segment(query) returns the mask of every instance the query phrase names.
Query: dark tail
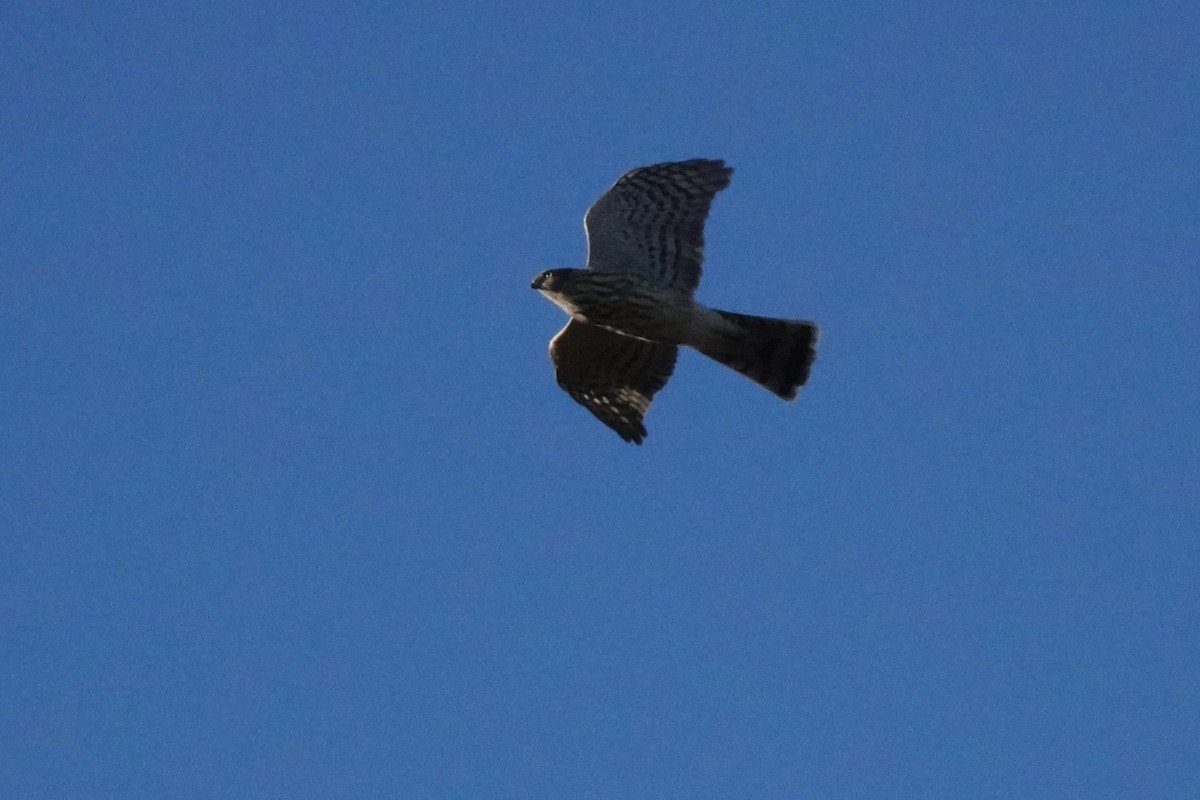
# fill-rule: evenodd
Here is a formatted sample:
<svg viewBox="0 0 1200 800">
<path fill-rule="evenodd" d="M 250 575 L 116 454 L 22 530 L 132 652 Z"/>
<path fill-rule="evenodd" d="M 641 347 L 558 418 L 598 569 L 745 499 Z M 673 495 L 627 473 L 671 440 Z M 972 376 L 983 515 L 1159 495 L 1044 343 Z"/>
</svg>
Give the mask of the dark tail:
<svg viewBox="0 0 1200 800">
<path fill-rule="evenodd" d="M 746 315 L 713 309 L 722 317 L 737 326 L 737 331 L 724 337 L 718 337 L 698 348 L 704 354 L 742 374 L 786 400 L 795 399 L 798 388 L 806 383 L 811 365 L 815 358 L 815 347 L 819 331 L 815 323 Z"/>
</svg>

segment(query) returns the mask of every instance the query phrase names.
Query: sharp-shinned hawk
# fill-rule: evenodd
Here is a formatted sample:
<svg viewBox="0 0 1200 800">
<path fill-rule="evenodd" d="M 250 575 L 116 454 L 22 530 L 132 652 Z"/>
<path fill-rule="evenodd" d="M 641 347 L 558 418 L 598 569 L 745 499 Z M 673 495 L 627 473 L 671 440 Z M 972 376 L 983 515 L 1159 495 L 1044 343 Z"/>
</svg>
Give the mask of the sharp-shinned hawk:
<svg viewBox="0 0 1200 800">
<path fill-rule="evenodd" d="M 703 256 L 703 226 L 715 194 L 729 184 L 733 170 L 722 161 L 700 159 L 642 167 L 627 172 L 591 206 L 583 219 L 588 242 L 587 268 L 557 268 L 540 273 L 531 284 L 572 318 L 549 344 L 558 385 L 625 440 L 640 444 L 646 435 L 643 418 L 655 393 L 665 385 L 673 370 L 679 345 L 689 346 L 743 374 L 788 401 L 807 380 L 819 329 L 813 322 L 751 316 L 709 308 L 693 300 Z"/>
</svg>

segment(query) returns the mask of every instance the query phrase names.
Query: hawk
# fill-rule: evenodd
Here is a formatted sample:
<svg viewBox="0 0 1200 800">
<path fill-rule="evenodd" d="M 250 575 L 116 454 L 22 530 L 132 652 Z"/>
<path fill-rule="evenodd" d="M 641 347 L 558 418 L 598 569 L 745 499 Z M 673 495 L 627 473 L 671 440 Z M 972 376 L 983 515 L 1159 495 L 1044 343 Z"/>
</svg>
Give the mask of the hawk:
<svg viewBox="0 0 1200 800">
<path fill-rule="evenodd" d="M 746 376 L 786 400 L 794 400 L 798 388 L 807 382 L 819 328 L 812 322 L 752 316 L 709 308 L 692 299 L 700 278 L 703 253 L 703 226 L 715 194 L 729 185 L 733 170 L 721 160 L 698 159 L 636 168 L 626 173 L 586 211 L 584 222 L 588 245 L 586 268 L 555 268 L 537 274 L 531 285 L 571 316 L 569 322 L 549 343 L 558 386 L 626 441 L 641 444 L 647 432 L 642 420 L 652 399 L 672 375 L 679 345 L 688 346 Z"/>
</svg>

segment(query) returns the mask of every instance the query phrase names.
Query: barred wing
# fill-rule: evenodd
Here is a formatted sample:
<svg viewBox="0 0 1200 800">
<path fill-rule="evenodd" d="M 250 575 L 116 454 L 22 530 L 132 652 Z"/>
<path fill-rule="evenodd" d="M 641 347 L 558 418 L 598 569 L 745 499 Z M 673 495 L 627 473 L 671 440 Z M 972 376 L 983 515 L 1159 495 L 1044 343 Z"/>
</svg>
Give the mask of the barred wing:
<svg viewBox="0 0 1200 800">
<path fill-rule="evenodd" d="M 595 270 L 633 272 L 646 276 L 656 284 L 690 292 L 698 285 L 703 257 L 703 226 L 715 194 L 729 184 L 733 170 L 720 160 L 696 160 L 664 163 L 635 169 L 622 176 L 586 213 L 584 223 L 588 241 L 588 267 Z"/>
<path fill-rule="evenodd" d="M 642 420 L 654 394 L 663 387 L 672 373 L 677 355 L 677 347 L 625 336 L 588 323 L 572 320 L 550 341 L 550 357 L 556 369 L 556 379 L 562 389 L 626 441 L 640 444 L 647 433 Z"/>
</svg>

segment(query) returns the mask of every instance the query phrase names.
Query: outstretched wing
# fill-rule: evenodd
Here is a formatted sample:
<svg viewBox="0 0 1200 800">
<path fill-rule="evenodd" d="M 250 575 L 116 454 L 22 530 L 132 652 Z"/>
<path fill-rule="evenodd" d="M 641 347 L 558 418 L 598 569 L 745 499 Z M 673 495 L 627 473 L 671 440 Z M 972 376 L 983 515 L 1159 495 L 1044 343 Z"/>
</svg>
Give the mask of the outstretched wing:
<svg viewBox="0 0 1200 800">
<path fill-rule="evenodd" d="M 703 256 L 703 226 L 715 194 L 729 184 L 733 170 L 720 160 L 698 159 L 653 165 L 629 171 L 592 205 L 585 215 L 584 223 L 588 241 L 588 267 L 597 270 L 639 273 L 659 285 L 689 291 L 694 290 L 699 281 Z"/>
<path fill-rule="evenodd" d="M 677 346 L 656 343 L 622 335 L 589 323 L 572 320 L 550 341 L 550 357 L 556 369 L 556 379 L 562 389 L 626 441 L 641 444 L 647 432 L 642 420 L 654 394 L 664 386 L 673 371 L 677 353 Z"/>
</svg>

